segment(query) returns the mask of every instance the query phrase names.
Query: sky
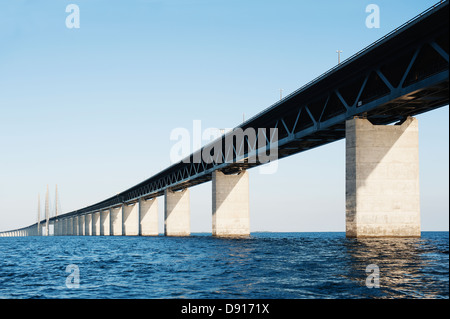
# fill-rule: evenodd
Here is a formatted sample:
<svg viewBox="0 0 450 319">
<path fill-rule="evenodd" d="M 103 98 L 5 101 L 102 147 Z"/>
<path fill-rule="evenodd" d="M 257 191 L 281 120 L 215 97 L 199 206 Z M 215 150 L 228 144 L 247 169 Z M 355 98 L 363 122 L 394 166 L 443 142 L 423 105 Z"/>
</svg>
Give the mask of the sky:
<svg viewBox="0 0 450 319">
<path fill-rule="evenodd" d="M 201 121 L 202 127 L 231 128 L 275 103 L 283 92 L 285 96 L 337 64 L 337 49 L 344 60 L 435 3 L 427 0 L 346 0 L 342 1 L 256 0 L 145 0 L 112 1 L 100 0 L 48 1 L 0 0 L 0 231 L 29 226 L 37 221 L 37 200 L 40 193 L 42 211 L 46 186 L 49 185 L 51 202 L 58 184 L 62 212 L 68 212 L 99 202 L 148 178 L 170 165 L 170 150 L 177 143 L 169 138 L 175 128 L 185 128 L 192 132 L 194 121 Z M 345 231 L 345 140 L 279 160 L 277 173 L 262 176 L 257 168 L 250 170 L 250 231 Z M 419 122 L 421 214 L 422 230 L 449 230 L 449 146 L 448 105 L 439 109 L 417 116 Z M 211 182 L 191 188 L 191 232 L 211 232 Z M 365 23 L 368 14 L 365 9 L 370 3 L 380 7 L 380 28 L 367 28 Z M 80 28 L 68 28 L 66 6 L 74 3 L 79 7 Z M 159 198 L 159 231 L 163 233 L 163 198 Z"/>
</svg>

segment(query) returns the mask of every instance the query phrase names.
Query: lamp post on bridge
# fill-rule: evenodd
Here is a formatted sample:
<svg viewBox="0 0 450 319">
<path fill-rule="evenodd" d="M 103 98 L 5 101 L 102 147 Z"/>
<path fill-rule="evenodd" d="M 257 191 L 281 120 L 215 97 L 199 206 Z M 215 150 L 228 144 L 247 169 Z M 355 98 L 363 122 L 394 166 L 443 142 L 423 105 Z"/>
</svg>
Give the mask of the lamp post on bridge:
<svg viewBox="0 0 450 319">
<path fill-rule="evenodd" d="M 339 50 L 336 50 L 336 52 L 338 55 L 338 66 L 340 63 L 340 54 L 344 51 Z"/>
</svg>

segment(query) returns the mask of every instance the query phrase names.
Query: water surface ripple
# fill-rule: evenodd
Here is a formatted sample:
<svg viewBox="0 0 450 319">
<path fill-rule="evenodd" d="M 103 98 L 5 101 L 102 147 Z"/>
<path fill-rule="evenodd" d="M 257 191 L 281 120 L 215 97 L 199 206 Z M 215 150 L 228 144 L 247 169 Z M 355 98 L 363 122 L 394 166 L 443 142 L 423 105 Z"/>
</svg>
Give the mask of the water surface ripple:
<svg viewBox="0 0 450 319">
<path fill-rule="evenodd" d="M 184 298 L 268 298 L 275 299 L 332 298 L 336 299 L 361 298 L 449 298 L 449 232 L 423 232 L 421 239 L 346 239 L 344 233 L 255 233 L 246 239 L 222 239 L 212 237 L 208 234 L 194 234 L 189 237 L 105 237 L 101 236 L 71 237 L 28 237 L 0 238 L 0 298 Z M 366 273 L 366 267 L 371 264 L 378 266 L 380 288 L 367 288 L 365 279 L 372 273 Z M 80 288 L 67 288 L 66 280 L 70 273 L 65 271 L 68 265 L 75 265 L 79 268 Z"/>
</svg>

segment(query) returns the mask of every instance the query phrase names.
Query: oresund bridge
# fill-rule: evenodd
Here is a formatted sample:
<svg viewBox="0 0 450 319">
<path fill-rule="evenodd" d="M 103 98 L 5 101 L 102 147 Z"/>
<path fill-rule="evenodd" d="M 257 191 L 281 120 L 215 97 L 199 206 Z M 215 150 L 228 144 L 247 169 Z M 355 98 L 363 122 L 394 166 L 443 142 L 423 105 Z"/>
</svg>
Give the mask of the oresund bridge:
<svg viewBox="0 0 450 319">
<path fill-rule="evenodd" d="M 189 189 L 198 184 L 212 181 L 212 236 L 246 236 L 250 234 L 248 169 L 345 138 L 346 142 L 346 231 L 347 237 L 380 237 L 385 236 L 420 237 L 418 122 L 414 116 L 447 105 L 449 101 L 449 0 L 436 4 L 284 98 L 192 154 L 133 187 L 93 205 L 52 217 L 48 216 L 29 226 L 0 233 L 0 236 L 39 236 L 48 234 L 49 225 L 53 225 L 54 235 L 153 236 L 158 234 L 158 197 L 164 196 L 164 235 L 169 236 L 190 236 L 190 208 Z"/>
</svg>

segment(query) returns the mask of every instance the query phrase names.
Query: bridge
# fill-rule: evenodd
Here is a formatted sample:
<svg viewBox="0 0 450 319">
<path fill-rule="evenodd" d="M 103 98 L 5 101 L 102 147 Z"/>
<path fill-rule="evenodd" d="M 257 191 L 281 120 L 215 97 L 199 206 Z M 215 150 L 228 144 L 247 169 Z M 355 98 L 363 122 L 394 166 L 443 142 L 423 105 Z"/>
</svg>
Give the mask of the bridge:
<svg viewBox="0 0 450 319">
<path fill-rule="evenodd" d="M 248 169 L 346 138 L 346 236 L 351 237 L 378 237 L 383 236 L 420 237 L 420 227 L 418 137 L 418 120 L 413 116 L 447 105 L 449 100 L 449 0 L 434 5 L 354 55 L 246 121 L 236 128 L 178 162 L 133 187 L 93 205 L 57 216 L 45 218 L 30 226 L 0 233 L 0 236 L 36 236 L 47 233 L 50 224 L 54 225 L 54 235 L 100 235 L 151 236 L 158 235 L 158 197 L 164 196 L 164 234 L 168 236 L 190 236 L 190 218 L 189 187 L 212 181 L 212 232 L 214 236 L 246 236 L 250 234 Z"/>
</svg>

